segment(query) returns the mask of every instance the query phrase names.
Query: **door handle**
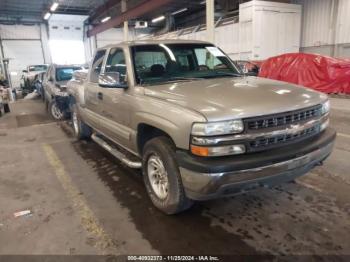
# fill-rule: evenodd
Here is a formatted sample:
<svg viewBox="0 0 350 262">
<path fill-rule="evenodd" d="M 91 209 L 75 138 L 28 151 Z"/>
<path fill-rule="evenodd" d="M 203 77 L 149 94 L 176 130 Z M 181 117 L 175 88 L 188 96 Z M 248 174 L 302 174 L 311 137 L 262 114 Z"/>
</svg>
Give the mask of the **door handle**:
<svg viewBox="0 0 350 262">
<path fill-rule="evenodd" d="M 98 92 L 97 95 L 98 99 L 103 100 L 103 93 L 102 92 Z"/>
</svg>

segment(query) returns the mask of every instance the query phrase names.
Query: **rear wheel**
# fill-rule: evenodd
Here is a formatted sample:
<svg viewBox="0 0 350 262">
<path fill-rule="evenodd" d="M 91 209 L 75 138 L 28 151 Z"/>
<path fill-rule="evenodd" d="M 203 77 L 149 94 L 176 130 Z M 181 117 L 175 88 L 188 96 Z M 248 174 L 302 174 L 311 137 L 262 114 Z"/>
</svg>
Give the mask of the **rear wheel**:
<svg viewBox="0 0 350 262">
<path fill-rule="evenodd" d="M 78 110 L 76 105 L 73 105 L 72 107 L 72 111 L 71 116 L 74 133 L 75 137 L 80 140 L 81 139 L 86 139 L 91 137 L 92 133 L 92 129 L 82 121 L 79 115 Z"/>
<path fill-rule="evenodd" d="M 170 139 L 166 137 L 156 137 L 147 142 L 144 148 L 143 159 L 143 176 L 145 185 L 148 193 L 154 205 L 166 214 L 175 214 L 183 211 L 189 208 L 193 205 L 193 201 L 187 198 L 183 187 L 180 172 L 175 157 L 175 147 Z"/>
</svg>

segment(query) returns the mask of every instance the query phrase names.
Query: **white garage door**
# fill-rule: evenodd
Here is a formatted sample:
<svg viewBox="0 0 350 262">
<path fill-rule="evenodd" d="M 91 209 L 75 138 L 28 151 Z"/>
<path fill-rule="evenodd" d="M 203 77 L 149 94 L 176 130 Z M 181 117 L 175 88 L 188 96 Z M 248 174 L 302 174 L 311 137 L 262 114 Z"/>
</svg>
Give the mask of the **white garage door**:
<svg viewBox="0 0 350 262">
<path fill-rule="evenodd" d="M 20 81 L 22 74 L 22 70 L 26 69 L 27 65 L 43 64 L 44 62 L 42 47 L 40 40 L 4 40 L 3 42 L 4 54 L 6 58 L 10 58 L 9 70 L 11 77 L 13 87 L 20 87 Z"/>
</svg>

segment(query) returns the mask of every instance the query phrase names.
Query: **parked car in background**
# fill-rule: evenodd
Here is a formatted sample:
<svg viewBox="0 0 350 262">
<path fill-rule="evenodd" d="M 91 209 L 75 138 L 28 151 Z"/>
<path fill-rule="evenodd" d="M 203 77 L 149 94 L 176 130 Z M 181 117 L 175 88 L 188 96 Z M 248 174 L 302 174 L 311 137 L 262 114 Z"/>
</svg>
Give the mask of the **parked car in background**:
<svg viewBox="0 0 350 262">
<path fill-rule="evenodd" d="M 23 81 L 21 85 L 22 85 L 23 94 L 24 96 L 29 93 L 33 92 L 35 89 L 34 82 L 37 75 L 41 73 L 45 73 L 47 71 L 48 67 L 48 65 L 44 64 L 40 65 L 29 65 L 24 71 L 23 69 L 22 81 Z"/>
<path fill-rule="evenodd" d="M 10 108 L 9 104 L 10 100 L 10 91 L 8 83 L 8 81 L 5 77 L 0 74 L 0 116 L 6 113 L 8 113 L 10 112 Z"/>
<path fill-rule="evenodd" d="M 10 108 L 9 104 L 10 100 L 9 93 L 9 88 L 4 86 L 1 86 L 0 84 L 0 116 L 1 116 L 6 113 L 8 113 L 10 112 Z"/>
<path fill-rule="evenodd" d="M 34 85 L 35 89 L 39 95 L 40 95 L 43 100 L 45 99 L 44 93 L 44 89 L 43 85 L 45 80 L 46 74 L 46 72 L 42 72 L 42 73 L 37 74 L 34 81 Z"/>
<path fill-rule="evenodd" d="M 46 107 L 51 115 L 55 120 L 61 120 L 68 117 L 70 112 L 69 107 L 69 96 L 67 92 L 67 82 L 72 79 L 73 75 L 75 71 L 83 69 L 83 67 L 79 65 L 61 65 L 51 64 L 46 74 L 45 79 L 43 83 L 43 94 L 45 98 Z"/>
<path fill-rule="evenodd" d="M 328 127 L 330 106 L 327 95 L 294 85 L 257 77 L 243 76 L 235 63 L 217 47 L 208 42 L 177 40 L 127 42 L 108 46 L 97 50 L 85 81 L 75 82 L 77 93 L 73 101 L 72 121 L 76 137 L 80 139 L 89 137 L 131 168 L 142 168 L 144 182 L 150 198 L 157 208 L 168 214 L 175 214 L 192 206 L 194 200 L 205 200 L 238 194 L 261 187 L 277 185 L 294 179 L 305 174 L 326 159 L 332 151 L 336 134 L 334 130 Z"/>
<path fill-rule="evenodd" d="M 330 94 L 350 94 L 350 59 L 340 59 L 316 54 L 298 53 L 290 53 L 270 58 L 262 64 L 259 75 L 261 77 L 287 82 L 310 88 L 318 91 Z"/>
</svg>

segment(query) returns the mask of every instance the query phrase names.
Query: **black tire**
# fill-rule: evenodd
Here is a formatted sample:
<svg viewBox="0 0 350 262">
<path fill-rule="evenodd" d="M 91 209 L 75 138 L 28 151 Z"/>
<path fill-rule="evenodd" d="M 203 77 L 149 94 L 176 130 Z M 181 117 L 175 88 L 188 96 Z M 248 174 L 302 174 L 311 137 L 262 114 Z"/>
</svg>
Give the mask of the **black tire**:
<svg viewBox="0 0 350 262">
<path fill-rule="evenodd" d="M 10 113 L 10 108 L 9 104 L 4 104 L 4 112 L 6 113 Z"/>
<path fill-rule="evenodd" d="M 74 105 L 71 107 L 72 109 L 71 117 L 72 121 L 73 127 L 75 137 L 79 140 L 85 139 L 89 139 L 91 137 L 92 133 L 92 128 L 87 125 L 82 121 L 78 110 L 76 105 Z M 75 116 L 77 121 L 75 124 Z"/>
<path fill-rule="evenodd" d="M 55 100 L 52 100 L 48 105 L 48 110 L 50 114 L 53 119 L 59 121 L 64 119 L 65 115 L 65 113 L 60 110 L 57 105 Z"/>
<path fill-rule="evenodd" d="M 154 205 L 160 210 L 165 213 L 170 215 L 178 213 L 190 208 L 194 202 L 187 198 L 183 187 L 180 173 L 176 159 L 175 154 L 175 147 L 171 140 L 164 136 L 154 138 L 147 142 L 144 147 L 143 154 L 143 166 L 142 164 L 144 182 L 149 196 Z M 149 178 L 148 171 L 148 162 L 151 156 L 155 156 L 155 155 L 159 156 L 162 161 L 167 174 L 168 182 L 168 188 L 167 197 L 164 199 L 159 198 L 151 186 L 151 182 Z"/>
<path fill-rule="evenodd" d="M 42 89 L 42 93 L 41 98 L 44 103 L 46 99 L 45 98 L 45 92 L 43 88 Z"/>
<path fill-rule="evenodd" d="M 47 112 L 49 112 L 49 99 L 45 97 L 45 102 L 44 100 L 45 106 L 46 113 Z"/>
</svg>

